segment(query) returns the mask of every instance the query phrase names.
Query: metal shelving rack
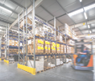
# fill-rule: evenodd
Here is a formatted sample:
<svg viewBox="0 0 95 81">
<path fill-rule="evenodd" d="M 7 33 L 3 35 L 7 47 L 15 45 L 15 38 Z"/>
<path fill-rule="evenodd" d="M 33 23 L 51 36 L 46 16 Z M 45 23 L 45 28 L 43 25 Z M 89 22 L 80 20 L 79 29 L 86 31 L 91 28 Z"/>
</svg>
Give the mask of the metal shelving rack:
<svg viewBox="0 0 95 81">
<path fill-rule="evenodd" d="M 33 61 L 33 65 L 34 63 L 33 67 L 35 70 L 36 66 L 36 57 L 38 57 L 43 56 L 45 60 L 45 56 L 48 58 L 49 55 L 50 57 L 53 56 L 55 57 L 55 67 L 56 65 L 56 58 L 57 56 L 61 57 L 59 56 L 64 57 L 64 55 L 74 55 L 72 54 L 67 54 L 67 50 L 65 54 L 55 54 L 57 53 L 53 54 L 44 54 L 36 55 L 35 52 L 35 39 L 38 38 L 48 41 L 57 43 L 65 45 L 67 47 L 68 46 L 73 47 L 71 45 L 67 45 L 66 41 L 67 43 L 66 39 L 67 41 L 67 37 L 73 40 L 72 38 L 65 34 L 56 29 L 56 19 L 54 16 L 54 27 L 53 27 L 39 18 L 35 16 L 35 0 L 33 0 L 33 9 L 31 10 L 32 14 L 32 24 L 30 24 L 27 22 L 28 14 L 30 13 L 27 13 L 27 9 L 26 10 L 24 8 L 23 13 L 22 11 L 19 15 L 18 13 L 18 29 L 19 33 L 21 30 L 23 33 L 23 37 L 22 35 L 23 39 L 23 49 L 25 45 L 26 46 L 26 50 L 27 51 L 23 52 L 22 56 L 23 54 L 23 58 L 21 57 L 20 50 L 20 42 L 21 38 L 20 40 L 20 35 L 18 32 L 18 40 L 19 44 L 18 49 L 18 58 L 19 64 L 21 64 L 27 66 L 28 64 L 27 63 L 29 59 L 29 57 L 32 57 Z M 41 23 L 48 26 L 49 27 L 53 30 L 56 31 L 54 32 L 55 40 L 51 40 L 46 38 L 40 37 L 35 35 L 35 28 L 36 28 L 35 24 L 35 20 L 36 20 Z M 33 44 L 34 48 L 33 46 L 34 50 L 33 55 L 29 55 L 28 52 L 28 46 L 27 48 L 28 44 L 28 34 L 29 32 L 32 28 L 33 30 Z M 65 36 L 65 43 L 61 43 L 56 41 L 56 32 L 59 32 L 60 33 Z M 22 30 L 20 27 L 21 21 L 23 21 L 23 25 Z M 23 14 L 25 10 L 26 11 L 26 12 L 26 13 L 22 15 L 22 12 Z M 19 16 L 23 15 L 22 16 L 22 17 Z M 30 26 L 30 30 L 29 29 Z M 22 62 L 21 60 L 22 58 Z"/>
</svg>

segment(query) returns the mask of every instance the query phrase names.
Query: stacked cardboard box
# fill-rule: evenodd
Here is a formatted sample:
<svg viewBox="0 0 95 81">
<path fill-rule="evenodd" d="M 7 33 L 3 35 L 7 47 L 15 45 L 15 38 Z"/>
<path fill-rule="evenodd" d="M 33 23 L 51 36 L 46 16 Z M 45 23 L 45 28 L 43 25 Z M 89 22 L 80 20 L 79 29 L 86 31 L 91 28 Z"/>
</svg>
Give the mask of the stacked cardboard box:
<svg viewBox="0 0 95 81">
<path fill-rule="evenodd" d="M 61 49 L 61 52 L 59 53 L 63 54 L 64 52 L 64 45 L 60 45 Z"/>
<path fill-rule="evenodd" d="M 9 46 L 18 46 L 18 41 L 13 40 L 9 40 Z"/>
<path fill-rule="evenodd" d="M 57 52 L 59 55 L 61 52 L 61 45 L 60 44 L 56 44 Z"/>
<path fill-rule="evenodd" d="M 67 53 L 67 49 L 65 45 L 64 46 L 64 53 Z"/>
<path fill-rule="evenodd" d="M 44 61 L 42 60 L 41 62 L 40 60 L 35 62 L 36 64 L 36 72 L 43 70 L 44 70 Z M 30 60 L 28 62 L 28 66 L 34 68 L 34 61 Z"/>
<path fill-rule="evenodd" d="M 61 63 L 59 58 L 57 58 L 56 61 L 56 65 L 60 65 Z"/>
<path fill-rule="evenodd" d="M 44 53 L 44 40 L 40 39 L 35 39 L 35 53 L 38 54 Z M 34 46 L 33 41 L 30 42 L 32 43 L 28 45 L 28 53 L 33 54 L 34 50 L 34 48 L 33 44 Z"/>
<path fill-rule="evenodd" d="M 66 23 L 65 26 L 65 32 L 68 36 L 72 37 L 72 32 L 70 28 Z"/>
<path fill-rule="evenodd" d="M 23 25 L 26 25 L 26 19 L 23 21 L 21 21 L 20 28 L 23 28 Z M 32 21 L 28 18 L 27 17 L 27 22 L 28 24 L 32 24 Z"/>
<path fill-rule="evenodd" d="M 51 42 L 51 52 L 52 54 L 56 53 L 56 43 L 55 42 Z"/>
<path fill-rule="evenodd" d="M 71 53 L 74 54 L 75 50 L 74 51 L 74 47 L 71 47 Z"/>
<path fill-rule="evenodd" d="M 41 58 L 35 61 L 36 68 L 36 72 L 44 70 L 44 57 Z M 34 60 L 28 60 L 28 66 L 34 68 Z"/>
<path fill-rule="evenodd" d="M 50 42 L 49 41 L 45 41 L 45 54 L 50 54 Z"/>
<path fill-rule="evenodd" d="M 67 46 L 67 53 L 71 53 L 71 47 Z"/>
</svg>

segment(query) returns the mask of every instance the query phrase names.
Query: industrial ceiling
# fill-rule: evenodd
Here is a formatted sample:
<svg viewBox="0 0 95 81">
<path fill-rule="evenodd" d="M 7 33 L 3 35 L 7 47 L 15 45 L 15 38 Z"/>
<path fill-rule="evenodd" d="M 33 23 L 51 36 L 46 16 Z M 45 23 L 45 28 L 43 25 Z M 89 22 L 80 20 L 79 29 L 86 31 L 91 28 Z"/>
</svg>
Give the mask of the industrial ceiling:
<svg viewBox="0 0 95 81">
<path fill-rule="evenodd" d="M 41 4 L 36 8 L 36 16 L 37 16 L 47 22 L 53 25 L 54 23 L 54 17 L 58 18 L 57 19 L 57 27 L 63 27 L 64 23 L 66 23 L 70 26 L 75 25 L 81 23 L 87 22 L 95 19 L 95 0 L 82 0 L 82 2 L 79 1 L 81 0 L 43 0 Z M 25 8 L 27 8 L 31 6 L 32 4 L 32 0 L 0 0 L 0 25 L 1 27 L 5 27 L 9 24 L 12 24 L 17 18 L 19 13 Z M 95 32 L 95 24 L 94 22 L 90 24 L 85 23 L 87 24 L 86 25 L 80 26 L 73 28 L 73 29 L 76 33 L 77 35 L 88 34 L 94 34 Z M 69 15 L 73 13 L 74 12 L 76 12 L 78 13 L 72 16 Z M 82 10 L 84 10 L 87 16 L 87 18 L 85 18 L 84 13 Z M 3 32 L 0 33 L 2 35 Z M 79 12 L 80 10 L 80 13 L 77 12 Z M 92 4 L 92 8 L 91 6 Z"/>
</svg>

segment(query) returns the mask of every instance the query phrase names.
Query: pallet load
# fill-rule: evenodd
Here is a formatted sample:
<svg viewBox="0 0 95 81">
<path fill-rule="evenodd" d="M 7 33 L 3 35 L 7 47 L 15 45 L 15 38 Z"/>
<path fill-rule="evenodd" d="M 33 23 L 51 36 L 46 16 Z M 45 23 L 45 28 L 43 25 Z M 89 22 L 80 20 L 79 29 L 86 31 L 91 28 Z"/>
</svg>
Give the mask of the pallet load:
<svg viewBox="0 0 95 81">
<path fill-rule="evenodd" d="M 18 41 L 13 40 L 9 40 L 9 46 L 18 46 Z"/>
<path fill-rule="evenodd" d="M 20 28 L 23 29 L 23 26 L 27 25 L 26 24 L 26 19 L 23 21 L 21 21 Z M 32 25 L 32 21 L 28 18 L 27 17 L 27 22 L 28 24 Z M 31 27 L 33 26 L 29 26 Z"/>
<path fill-rule="evenodd" d="M 42 56 L 43 57 L 35 61 L 36 68 L 36 72 L 38 72 L 44 70 L 44 57 Z M 28 60 L 28 67 L 30 67 L 34 68 L 34 60 Z"/>
<path fill-rule="evenodd" d="M 56 53 L 56 43 L 55 42 L 51 42 L 51 52 L 52 54 Z"/>
<path fill-rule="evenodd" d="M 40 39 L 35 39 L 35 53 L 38 54 L 43 54 L 44 52 L 44 40 Z M 34 43 L 33 45 L 33 40 L 29 40 L 28 51 L 29 54 L 33 54 L 34 50 L 34 45 L 33 47 Z"/>
<path fill-rule="evenodd" d="M 75 50 L 74 51 L 74 47 L 71 47 L 71 53 L 74 54 Z"/>
<path fill-rule="evenodd" d="M 65 26 L 65 31 L 66 35 L 67 35 L 71 37 L 72 37 L 72 32 L 70 28 L 66 23 Z"/>
<path fill-rule="evenodd" d="M 50 42 L 49 41 L 45 41 L 45 54 L 50 54 Z"/>
<path fill-rule="evenodd" d="M 61 46 L 60 48 L 61 45 L 60 44 L 56 44 L 57 52 L 57 54 L 60 54 L 61 52 Z"/>
<path fill-rule="evenodd" d="M 60 49 L 61 47 L 60 52 L 62 54 L 64 54 L 64 45 L 60 45 Z"/>
<path fill-rule="evenodd" d="M 68 52 L 67 51 L 66 45 L 64 45 L 64 53 Z"/>
</svg>

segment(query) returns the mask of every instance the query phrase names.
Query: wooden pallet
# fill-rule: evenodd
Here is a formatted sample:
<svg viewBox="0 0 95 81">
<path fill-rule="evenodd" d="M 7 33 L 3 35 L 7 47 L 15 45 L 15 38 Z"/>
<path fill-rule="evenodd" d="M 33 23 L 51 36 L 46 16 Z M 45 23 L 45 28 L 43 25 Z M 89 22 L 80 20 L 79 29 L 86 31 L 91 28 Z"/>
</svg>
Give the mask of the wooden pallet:
<svg viewBox="0 0 95 81">
<path fill-rule="evenodd" d="M 40 73 L 45 71 L 43 70 L 39 71 L 36 73 Z"/>
<path fill-rule="evenodd" d="M 61 65 L 57 65 L 56 67 L 61 66 L 64 64 L 59 64 Z"/>
</svg>

